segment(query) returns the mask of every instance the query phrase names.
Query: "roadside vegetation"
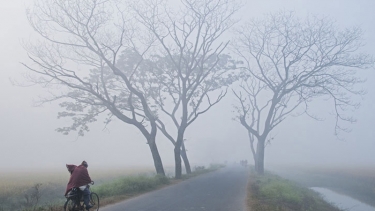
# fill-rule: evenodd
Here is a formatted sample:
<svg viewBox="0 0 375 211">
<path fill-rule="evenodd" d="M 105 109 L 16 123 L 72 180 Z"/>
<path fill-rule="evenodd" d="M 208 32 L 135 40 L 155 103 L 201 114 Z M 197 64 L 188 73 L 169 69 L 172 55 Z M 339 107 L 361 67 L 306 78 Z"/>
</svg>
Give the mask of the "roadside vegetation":
<svg viewBox="0 0 375 211">
<path fill-rule="evenodd" d="M 65 199 L 63 195 L 68 178 L 49 173 L 44 172 L 44 176 L 35 174 L 22 174 L 22 176 L 17 177 L 9 174 L 7 177 L 3 176 L 0 185 L 0 211 L 59 211 L 63 210 L 63 206 Z M 177 180 L 166 176 L 156 175 L 147 169 L 141 170 L 137 173 L 131 170 L 124 174 L 125 171 L 118 171 L 117 174 L 105 172 L 101 175 L 95 175 L 95 185 L 91 187 L 92 192 L 96 192 L 100 198 L 100 206 L 115 203 L 135 196 L 147 192 L 173 184 L 195 176 L 213 171 L 223 167 L 223 165 L 212 164 L 208 167 L 200 166 L 195 167 L 193 172 L 187 175 L 183 175 L 182 179 Z M 16 178 L 19 183 L 13 182 L 12 178 Z M 25 175 L 33 175 L 29 177 Z"/>
<path fill-rule="evenodd" d="M 339 167 L 310 167 L 309 168 L 303 167 L 293 167 L 295 168 L 286 167 L 282 170 L 280 169 L 276 169 L 277 173 L 284 177 L 297 182 L 302 185 L 306 187 L 324 187 L 332 190 L 336 192 L 344 194 L 372 206 L 375 206 L 375 171 L 367 167 Z"/>
<path fill-rule="evenodd" d="M 268 172 L 261 176 L 252 169 L 248 185 L 248 207 L 253 211 L 317 211 L 315 210 L 324 211 L 339 211 L 340 209 L 328 203 L 317 193 L 307 188 Z"/>
</svg>

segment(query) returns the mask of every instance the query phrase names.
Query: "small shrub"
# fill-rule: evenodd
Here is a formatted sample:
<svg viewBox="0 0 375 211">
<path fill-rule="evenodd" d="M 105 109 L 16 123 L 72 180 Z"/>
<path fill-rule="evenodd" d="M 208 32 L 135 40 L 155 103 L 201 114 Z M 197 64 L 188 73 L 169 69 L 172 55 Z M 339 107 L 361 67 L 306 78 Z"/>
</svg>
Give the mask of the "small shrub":
<svg viewBox="0 0 375 211">
<path fill-rule="evenodd" d="M 37 183 L 31 188 L 26 191 L 25 190 L 24 197 L 25 199 L 24 206 L 28 208 L 36 206 L 40 201 L 42 195 L 40 189 L 42 185 L 41 183 Z"/>
</svg>

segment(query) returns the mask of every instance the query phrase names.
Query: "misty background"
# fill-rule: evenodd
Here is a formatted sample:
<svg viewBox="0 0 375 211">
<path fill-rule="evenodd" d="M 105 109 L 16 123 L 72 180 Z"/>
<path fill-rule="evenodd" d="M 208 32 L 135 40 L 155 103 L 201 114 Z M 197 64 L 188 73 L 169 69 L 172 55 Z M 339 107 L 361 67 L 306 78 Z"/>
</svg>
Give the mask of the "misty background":
<svg viewBox="0 0 375 211">
<path fill-rule="evenodd" d="M 121 123 L 119 120 L 115 120 L 106 127 L 100 120 L 90 126 L 90 131 L 80 138 L 75 132 L 67 136 L 55 131 L 56 128 L 70 125 L 69 119 L 57 119 L 58 103 L 46 104 L 40 107 L 35 107 L 33 102 L 40 96 L 47 96 L 49 91 L 38 86 L 22 87 L 12 85 L 12 81 L 24 84 L 23 74 L 27 74 L 27 70 L 19 62 L 29 62 L 21 43 L 38 39 L 28 23 L 25 12 L 27 7 L 32 4 L 32 0 L 0 0 L 0 100 L 0 169 L 7 171 L 18 169 L 32 170 L 37 169 L 65 169 L 65 163 L 79 164 L 83 159 L 87 161 L 92 169 L 106 166 L 124 168 L 138 166 L 152 166 L 153 162 L 145 139 L 135 127 Z M 357 119 L 357 123 L 350 125 L 352 132 L 343 134 L 345 140 L 338 140 L 334 135 L 334 116 L 330 114 L 333 108 L 327 101 L 314 101 L 313 113 L 326 120 L 318 122 L 306 116 L 288 118 L 270 134 L 274 138 L 267 147 L 265 153 L 265 166 L 282 164 L 295 165 L 344 166 L 375 166 L 375 148 L 374 113 L 372 109 L 375 105 L 375 69 L 359 70 L 360 76 L 368 80 L 359 86 L 368 92 L 361 101 L 361 107 L 353 112 L 353 116 Z M 199 118 L 188 128 L 185 135 L 187 152 L 192 166 L 212 163 L 235 162 L 246 159 L 252 164 L 253 162 L 246 130 L 237 122 L 233 121 L 232 105 L 236 99 L 229 93 L 221 102 Z M 295 11 L 302 18 L 309 14 L 314 15 L 327 16 L 334 19 L 340 27 L 360 26 L 364 32 L 364 52 L 375 55 L 375 12 L 375 1 L 371 0 L 318 0 L 314 1 L 304 0 L 253 0 L 247 2 L 238 15 L 244 20 L 254 17 L 262 18 L 264 14 L 284 9 Z M 174 166 L 173 146 L 158 130 L 157 143 L 164 166 Z"/>
</svg>

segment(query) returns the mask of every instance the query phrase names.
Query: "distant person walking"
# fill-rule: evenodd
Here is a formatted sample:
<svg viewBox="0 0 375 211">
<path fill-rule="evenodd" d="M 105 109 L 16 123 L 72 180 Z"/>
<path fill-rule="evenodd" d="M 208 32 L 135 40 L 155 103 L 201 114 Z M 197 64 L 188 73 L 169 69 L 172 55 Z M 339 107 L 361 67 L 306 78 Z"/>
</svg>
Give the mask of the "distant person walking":
<svg viewBox="0 0 375 211">
<path fill-rule="evenodd" d="M 92 207 L 89 203 L 90 199 L 90 191 L 88 187 L 88 184 L 92 184 L 95 182 L 91 180 L 87 169 L 88 165 L 86 161 L 83 161 L 80 166 L 66 164 L 66 166 L 71 175 L 66 189 L 65 196 L 66 196 L 69 191 L 76 187 L 80 189 L 83 193 L 84 202 L 86 206 L 87 211 L 88 210 Z"/>
</svg>

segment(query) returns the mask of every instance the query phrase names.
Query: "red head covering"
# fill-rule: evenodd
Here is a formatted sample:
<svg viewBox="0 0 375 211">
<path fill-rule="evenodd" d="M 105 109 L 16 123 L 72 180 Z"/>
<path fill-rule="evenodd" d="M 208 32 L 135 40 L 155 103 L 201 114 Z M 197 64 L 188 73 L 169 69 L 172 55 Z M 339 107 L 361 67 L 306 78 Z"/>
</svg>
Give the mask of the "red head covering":
<svg viewBox="0 0 375 211">
<path fill-rule="evenodd" d="M 87 185 L 92 182 L 92 181 L 88 173 L 87 168 L 83 165 L 76 166 L 74 165 L 66 165 L 66 166 L 68 170 L 71 174 L 69 182 L 68 182 L 65 194 L 66 195 L 72 188 Z"/>
</svg>

